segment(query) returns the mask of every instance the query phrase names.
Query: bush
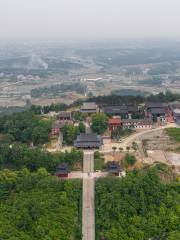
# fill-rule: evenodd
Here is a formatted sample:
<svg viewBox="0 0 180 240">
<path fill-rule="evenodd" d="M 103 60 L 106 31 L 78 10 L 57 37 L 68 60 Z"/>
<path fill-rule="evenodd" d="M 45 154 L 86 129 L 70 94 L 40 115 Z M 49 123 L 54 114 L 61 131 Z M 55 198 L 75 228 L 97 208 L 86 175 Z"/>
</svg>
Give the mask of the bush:
<svg viewBox="0 0 180 240">
<path fill-rule="evenodd" d="M 91 127 L 92 131 L 98 134 L 102 134 L 107 130 L 108 126 L 108 118 L 105 114 L 99 113 L 97 113 L 93 115 L 92 118 L 92 123 Z"/>
<path fill-rule="evenodd" d="M 105 167 L 104 159 L 99 151 L 96 151 L 94 154 L 94 166 L 95 170 L 103 170 Z"/>
<path fill-rule="evenodd" d="M 126 167 L 126 168 L 135 164 L 136 163 L 136 159 L 135 156 L 134 156 L 130 154 L 126 154 L 122 162 L 124 167 Z"/>
</svg>

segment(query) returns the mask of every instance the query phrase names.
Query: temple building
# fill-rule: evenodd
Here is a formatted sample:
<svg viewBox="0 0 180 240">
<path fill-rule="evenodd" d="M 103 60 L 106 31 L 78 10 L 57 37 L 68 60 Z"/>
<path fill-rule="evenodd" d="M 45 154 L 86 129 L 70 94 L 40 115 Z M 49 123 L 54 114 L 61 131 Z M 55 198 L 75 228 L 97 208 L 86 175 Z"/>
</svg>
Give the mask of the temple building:
<svg viewBox="0 0 180 240">
<path fill-rule="evenodd" d="M 111 132 L 116 130 L 120 127 L 122 126 L 122 121 L 120 117 L 115 117 L 117 118 L 113 117 L 115 118 L 110 118 L 108 121 L 108 127 L 110 132 L 111 130 Z"/>
<path fill-rule="evenodd" d="M 124 119 L 131 118 L 133 116 L 138 115 L 139 113 L 138 107 L 133 105 L 127 105 L 123 104 L 125 105 L 110 105 L 102 107 L 102 112 L 103 112 L 109 115 L 114 116 L 118 116 L 122 118 L 120 119 Z"/>
<path fill-rule="evenodd" d="M 63 111 L 59 112 L 59 120 L 62 121 L 71 121 L 72 120 L 72 116 L 71 112 L 70 112 Z"/>
<path fill-rule="evenodd" d="M 77 148 L 94 149 L 99 149 L 101 146 L 102 145 L 102 141 L 101 136 L 98 135 L 93 133 L 83 133 L 79 135 L 78 135 L 76 140 L 74 142 L 74 146 Z"/>
<path fill-rule="evenodd" d="M 69 171 L 68 164 L 67 163 L 63 163 L 59 165 L 56 170 L 55 175 L 56 176 L 61 178 L 65 178 L 68 177 Z"/>
<path fill-rule="evenodd" d="M 90 114 L 99 112 L 99 109 L 97 105 L 95 104 L 97 103 L 91 102 L 84 102 L 80 109 L 81 112 L 84 113 Z"/>
<path fill-rule="evenodd" d="M 112 161 L 113 162 L 108 162 L 107 165 L 107 170 L 110 174 L 115 176 L 119 176 L 121 171 L 122 171 L 120 166 L 118 162 Z"/>
<path fill-rule="evenodd" d="M 173 116 L 172 110 L 170 106 L 166 103 L 147 103 L 145 106 L 145 115 L 146 117 L 151 119 L 156 122 L 169 123 L 170 123 L 174 121 Z"/>
</svg>

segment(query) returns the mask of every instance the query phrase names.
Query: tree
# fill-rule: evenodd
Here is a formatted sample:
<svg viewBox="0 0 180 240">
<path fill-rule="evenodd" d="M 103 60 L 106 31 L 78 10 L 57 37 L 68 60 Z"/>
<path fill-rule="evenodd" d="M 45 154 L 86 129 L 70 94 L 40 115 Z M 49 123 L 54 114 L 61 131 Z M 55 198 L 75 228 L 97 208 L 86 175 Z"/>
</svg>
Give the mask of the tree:
<svg viewBox="0 0 180 240">
<path fill-rule="evenodd" d="M 120 152 L 124 150 L 123 149 L 122 147 L 119 147 L 119 150 Z"/>
<path fill-rule="evenodd" d="M 16 113 L 10 116 L 7 116 L 0 118 L 0 123 L 2 124 L 0 128 L 0 132 L 9 136 L 9 140 L 10 138 L 14 140 L 22 143 L 26 143 L 26 144 L 32 141 L 37 145 L 42 144 L 48 141 L 48 136 L 50 132 L 52 123 L 50 119 L 45 121 L 39 116 L 29 111 L 25 111 L 27 112 Z"/>
<path fill-rule="evenodd" d="M 135 164 L 136 163 L 136 159 L 134 155 L 130 155 L 129 153 L 127 154 L 126 154 L 122 162 L 124 166 L 125 168 L 126 166 L 126 168 Z"/>
<path fill-rule="evenodd" d="M 38 147 L 31 149 L 26 146 L 27 145 L 18 144 L 14 144 L 10 146 L 7 144 L 0 144 L 0 169 L 8 168 L 9 169 L 21 169 L 26 167 L 27 168 L 32 172 L 33 172 L 40 168 L 45 168 L 48 172 L 53 173 L 55 172 L 56 168 L 59 164 L 64 162 L 68 164 L 70 169 L 73 169 L 77 164 L 81 169 L 82 163 L 83 155 L 81 151 L 73 149 L 71 152 L 62 152 L 54 154 L 50 154 L 50 153 L 45 151 Z"/>
<path fill-rule="evenodd" d="M 85 120 L 87 116 L 86 113 L 83 113 L 79 111 L 78 111 L 76 112 L 75 112 L 74 116 L 74 120 L 77 121 L 84 121 Z"/>
<path fill-rule="evenodd" d="M 81 122 L 80 121 L 79 126 L 75 126 L 72 124 L 65 124 L 62 129 L 63 137 L 63 141 L 64 139 L 65 144 L 70 145 L 72 145 L 77 136 L 81 133 L 84 133 L 85 131 L 85 127 L 83 123 Z"/>
<path fill-rule="evenodd" d="M 114 146 L 112 148 L 114 152 L 115 154 L 115 152 L 117 148 L 118 147 Z"/>
<path fill-rule="evenodd" d="M 138 147 L 138 146 L 136 142 L 133 142 L 132 144 L 132 148 L 136 151 Z"/>
<path fill-rule="evenodd" d="M 65 124 L 62 130 L 63 135 L 63 139 L 65 143 L 65 144 L 69 145 L 73 144 L 73 142 L 79 133 L 79 131 L 78 127 L 76 127 L 72 124 Z"/>
<path fill-rule="evenodd" d="M 80 121 L 78 128 L 79 126 L 79 132 L 81 133 L 85 133 L 85 126 L 82 121 L 81 123 Z"/>
<path fill-rule="evenodd" d="M 129 153 L 130 148 L 128 145 L 126 148 L 126 149 Z"/>
<path fill-rule="evenodd" d="M 107 130 L 108 126 L 108 118 L 105 114 L 101 113 L 97 113 L 93 115 L 92 118 L 92 123 L 91 127 L 92 131 L 98 134 L 102 134 Z"/>
</svg>

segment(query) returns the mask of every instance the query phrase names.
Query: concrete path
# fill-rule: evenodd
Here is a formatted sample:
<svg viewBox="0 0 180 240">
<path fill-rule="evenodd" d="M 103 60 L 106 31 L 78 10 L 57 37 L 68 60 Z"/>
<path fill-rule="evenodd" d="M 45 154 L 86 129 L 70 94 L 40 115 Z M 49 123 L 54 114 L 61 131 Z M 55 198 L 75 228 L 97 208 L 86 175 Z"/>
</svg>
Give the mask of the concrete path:
<svg viewBox="0 0 180 240">
<path fill-rule="evenodd" d="M 105 144 L 103 145 L 101 150 L 100 151 L 101 153 L 105 153 L 112 152 L 112 148 L 114 145 L 117 149 L 118 151 L 119 147 L 120 147 L 126 150 L 126 148 L 131 146 L 131 144 L 135 141 L 140 141 L 143 136 L 147 135 L 147 139 L 148 138 L 148 134 L 150 134 L 154 132 L 160 131 L 164 129 L 173 127 L 177 127 L 178 126 L 174 123 L 163 126 L 157 128 L 145 130 L 140 131 L 133 134 L 122 140 L 122 142 L 117 143 L 113 143 Z"/>
<path fill-rule="evenodd" d="M 94 204 L 95 195 L 94 191 L 95 185 L 93 174 L 94 170 L 94 154 L 92 151 L 86 152 L 88 151 L 84 151 L 83 168 L 83 170 L 84 174 L 88 174 L 86 178 L 83 178 L 83 201 L 82 219 L 82 228 L 83 240 L 95 240 L 95 211 L 94 207 L 95 203 Z"/>
</svg>

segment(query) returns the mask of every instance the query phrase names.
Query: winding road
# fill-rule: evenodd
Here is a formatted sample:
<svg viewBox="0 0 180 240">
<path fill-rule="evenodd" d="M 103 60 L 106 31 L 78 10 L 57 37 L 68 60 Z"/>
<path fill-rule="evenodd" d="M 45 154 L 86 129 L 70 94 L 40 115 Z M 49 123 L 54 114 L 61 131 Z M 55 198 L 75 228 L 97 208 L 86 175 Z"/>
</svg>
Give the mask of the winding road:
<svg viewBox="0 0 180 240">
<path fill-rule="evenodd" d="M 142 136 L 153 132 L 157 132 L 158 131 L 166 128 L 177 127 L 177 125 L 173 123 L 171 124 L 169 124 L 165 126 L 163 126 L 156 128 L 147 130 L 143 130 L 139 132 L 137 132 L 129 136 L 123 140 L 122 141 L 122 142 L 117 143 L 113 143 L 105 144 L 101 150 L 100 152 L 105 153 L 112 152 L 112 147 L 115 146 L 118 150 L 118 148 L 122 148 L 122 149 L 126 150 L 127 147 L 131 146 L 131 144 L 135 141 L 139 140 Z"/>
</svg>

